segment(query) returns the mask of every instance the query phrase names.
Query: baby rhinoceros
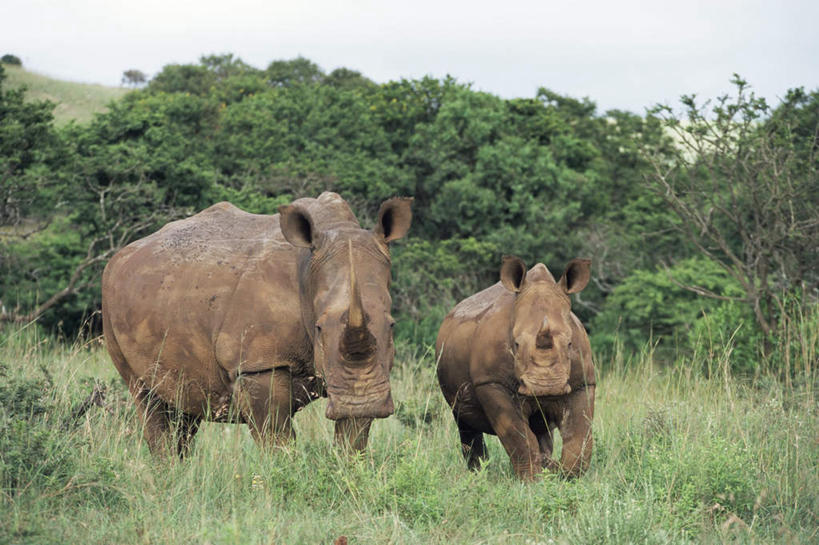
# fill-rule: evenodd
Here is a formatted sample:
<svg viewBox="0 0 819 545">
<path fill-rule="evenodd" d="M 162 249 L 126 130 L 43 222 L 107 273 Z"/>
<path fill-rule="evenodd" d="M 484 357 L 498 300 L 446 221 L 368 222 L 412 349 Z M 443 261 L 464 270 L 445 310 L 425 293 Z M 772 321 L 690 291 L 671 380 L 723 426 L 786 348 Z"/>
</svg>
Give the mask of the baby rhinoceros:
<svg viewBox="0 0 819 545">
<path fill-rule="evenodd" d="M 594 407 L 595 377 L 589 340 L 583 325 L 571 311 L 570 294 L 580 292 L 589 282 L 591 261 L 584 259 L 573 259 L 557 283 L 545 265 L 539 263 L 527 271 L 521 258 L 505 256 L 501 267 L 500 282 L 460 302 L 444 319 L 436 343 L 439 384 L 457 423 L 464 456 L 470 468 L 475 470 L 486 455 L 483 433 L 497 434 L 511 460 L 515 472 L 521 479 L 532 480 L 545 468 L 570 476 L 580 475 L 588 466 L 592 450 L 591 427 Z M 555 428 L 559 429 L 563 444 L 560 463 L 552 459 L 553 433 Z"/>
</svg>

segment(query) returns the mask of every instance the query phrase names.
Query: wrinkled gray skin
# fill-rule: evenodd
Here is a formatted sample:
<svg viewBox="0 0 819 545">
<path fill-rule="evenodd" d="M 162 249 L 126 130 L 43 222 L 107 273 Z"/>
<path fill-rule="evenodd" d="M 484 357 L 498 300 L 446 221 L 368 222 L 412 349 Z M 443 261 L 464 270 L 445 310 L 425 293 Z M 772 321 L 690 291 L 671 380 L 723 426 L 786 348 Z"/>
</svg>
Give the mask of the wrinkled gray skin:
<svg viewBox="0 0 819 545">
<path fill-rule="evenodd" d="M 589 280 L 590 260 L 573 259 L 557 283 L 544 264 L 536 264 L 528 273 L 521 259 L 505 256 L 501 271 L 501 281 L 459 303 L 443 321 L 436 344 L 439 384 L 458 425 L 463 452 L 470 468 L 477 468 L 486 454 L 483 433 L 497 434 L 509 456 L 516 474 L 524 480 L 533 480 L 544 467 L 573 477 L 587 469 L 592 450 L 591 426 L 594 406 L 595 378 L 588 337 L 581 323 L 571 311 L 569 294 L 581 291 Z M 560 430 L 563 446 L 560 462 L 552 459 L 553 430 Z"/>
<path fill-rule="evenodd" d="M 325 416 L 336 421 L 336 441 L 364 449 L 372 419 L 388 417 L 394 411 L 388 379 L 394 356 L 392 333 L 389 242 L 405 236 L 411 221 L 410 199 L 394 198 L 382 203 L 375 229 L 363 230 L 347 204 L 338 194 L 326 192 L 317 198 L 299 199 L 272 216 L 249 214 L 227 203 L 218 203 L 192 217 L 170 223 L 157 232 L 127 246 L 112 258 L 103 273 L 103 323 L 106 345 L 114 363 L 129 388 L 145 423 L 144 436 L 152 452 L 184 455 L 202 420 L 247 422 L 256 440 L 263 444 L 283 442 L 293 437 L 292 414 L 319 396 L 329 397 Z"/>
</svg>

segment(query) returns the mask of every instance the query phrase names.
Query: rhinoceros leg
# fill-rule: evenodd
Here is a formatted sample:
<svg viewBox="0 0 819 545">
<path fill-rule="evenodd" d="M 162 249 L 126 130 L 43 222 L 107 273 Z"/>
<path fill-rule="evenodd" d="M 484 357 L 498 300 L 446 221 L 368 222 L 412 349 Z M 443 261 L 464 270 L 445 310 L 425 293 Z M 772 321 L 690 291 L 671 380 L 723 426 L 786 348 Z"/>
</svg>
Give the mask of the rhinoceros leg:
<svg viewBox="0 0 819 545">
<path fill-rule="evenodd" d="M 289 368 L 281 367 L 267 372 L 242 375 L 238 376 L 234 391 L 235 401 L 242 416 L 249 425 L 254 439 L 261 445 L 282 445 L 295 438 L 295 432 L 292 427 L 292 380 Z"/>
<path fill-rule="evenodd" d="M 177 454 L 181 459 L 189 454 L 192 446 L 192 441 L 198 430 L 203 418 L 187 414 L 183 414 L 178 418 L 176 427 L 177 441 Z"/>
<path fill-rule="evenodd" d="M 481 465 L 481 461 L 486 460 L 487 456 L 483 433 L 472 429 L 459 422 L 458 424 L 462 453 L 469 469 L 474 470 L 480 469 Z"/>
<path fill-rule="evenodd" d="M 560 465 L 561 471 L 570 478 L 580 475 L 588 468 L 593 448 L 593 442 L 591 427 L 594 411 L 594 404 L 595 386 L 590 385 L 585 388 L 571 393 L 567 397 L 563 414 L 559 427 L 563 443 Z"/>
<path fill-rule="evenodd" d="M 499 438 L 510 458 L 516 475 L 525 480 L 534 480 L 541 470 L 541 457 L 538 440 L 529 426 L 528 419 L 524 418 L 519 408 L 512 398 L 510 392 L 499 384 L 489 383 L 475 387 L 477 396 L 491 424 L 493 430 Z"/>
<path fill-rule="evenodd" d="M 369 431 L 373 418 L 344 418 L 336 421 L 334 437 L 337 445 L 357 451 L 363 451 L 367 445 Z"/>
<path fill-rule="evenodd" d="M 553 450 L 553 432 L 556 426 L 554 422 L 549 421 L 545 414 L 538 412 L 530 418 L 530 427 L 537 438 L 541 455 L 543 467 L 556 472 L 559 468 L 559 464 L 552 458 Z"/>
<path fill-rule="evenodd" d="M 183 459 L 189 452 L 192 440 L 199 428 L 201 418 L 179 412 L 152 392 L 141 382 L 135 381 L 132 387 L 132 394 L 135 400 L 138 412 L 143 422 L 143 435 L 152 454 L 157 457 L 167 457 L 175 450 L 176 455 Z M 173 445 L 175 439 L 176 445 Z"/>
<path fill-rule="evenodd" d="M 152 455 L 159 457 L 167 457 L 170 450 L 171 439 L 170 410 L 166 403 L 156 396 L 147 387 L 137 384 L 132 387 L 132 394 L 134 398 L 138 413 L 143 423 L 143 436 Z"/>
</svg>

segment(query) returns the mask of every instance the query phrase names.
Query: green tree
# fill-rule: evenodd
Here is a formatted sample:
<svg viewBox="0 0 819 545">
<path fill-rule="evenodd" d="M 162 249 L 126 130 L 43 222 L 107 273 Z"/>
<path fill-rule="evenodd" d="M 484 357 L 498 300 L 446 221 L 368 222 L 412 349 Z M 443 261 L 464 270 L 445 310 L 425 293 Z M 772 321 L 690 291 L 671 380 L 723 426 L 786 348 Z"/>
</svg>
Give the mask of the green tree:
<svg viewBox="0 0 819 545">
<path fill-rule="evenodd" d="M 25 101 L 26 88 L 8 89 L 5 85 L 6 76 L 4 69 L 0 64 L 0 228 L 12 227 L 23 230 L 14 232 L 19 235 L 28 230 L 36 229 L 40 221 L 48 217 L 57 203 L 54 193 L 56 182 L 50 171 L 59 164 L 61 153 L 61 143 L 56 134 L 53 123 L 53 113 L 54 104 L 46 101 Z"/>
<path fill-rule="evenodd" d="M 207 169 L 208 150 L 203 144 L 217 108 L 208 100 L 184 93 L 156 94 L 137 91 L 86 126 L 70 125 L 58 133 L 52 126 L 49 104 L 23 102 L 23 92 L 2 93 L 4 135 L 4 170 L 9 174 L 2 177 L 7 196 L 7 222 L 15 229 L 4 239 L 0 292 L 4 307 L 0 321 L 28 322 L 37 318 L 50 327 L 62 323 L 66 329 L 75 330 L 99 305 L 99 276 L 107 259 L 126 244 L 175 217 L 202 207 L 215 175 Z M 17 194 L 36 196 L 27 201 L 12 197 Z M 57 159 L 48 158 L 59 151 Z"/>
<path fill-rule="evenodd" d="M 811 294 L 817 287 L 819 264 L 819 185 L 816 136 L 819 125 L 815 125 L 816 95 L 808 96 L 801 92 L 791 92 L 781 108 L 773 112 L 766 101 L 750 92 L 746 81 L 735 75 L 736 96 L 721 96 L 713 102 L 698 103 L 693 96 L 683 96 L 684 114 L 678 115 L 670 107 L 658 106 L 654 111 L 676 137 L 678 144 L 671 153 L 659 153 L 652 148 L 647 149 L 652 166 L 648 179 L 651 187 L 663 198 L 679 220 L 674 226 L 682 232 L 701 255 L 718 264 L 741 286 L 742 295 L 730 296 L 693 283 L 680 283 L 697 294 L 723 300 L 739 300 L 750 308 L 761 331 L 767 336 L 778 331 L 781 322 L 787 315 L 785 300 L 795 289 Z M 802 112 L 814 115 L 813 120 L 798 124 Z"/>
<path fill-rule="evenodd" d="M 171 64 L 165 66 L 149 83 L 147 87 L 149 92 L 180 93 L 188 93 L 200 96 L 206 96 L 217 80 L 217 75 L 205 66 Z"/>
<path fill-rule="evenodd" d="M 703 298 L 681 286 L 681 284 L 699 285 L 705 289 L 731 297 L 741 296 L 742 290 L 738 284 L 720 265 L 702 257 L 696 257 L 682 260 L 667 268 L 656 265 L 649 269 L 637 269 L 616 285 L 605 301 L 605 307 L 591 322 L 592 339 L 596 350 L 610 353 L 618 339 L 630 351 L 640 351 L 650 339 L 660 348 L 660 355 L 665 356 L 677 349 L 689 350 L 693 347 L 694 333 L 703 331 L 695 325 L 704 316 L 718 311 L 723 304 L 730 304 L 715 299 Z M 719 324 L 735 330 L 741 323 L 724 324 Z"/>
<path fill-rule="evenodd" d="M 374 82 L 362 75 L 360 72 L 342 67 L 335 69 L 324 77 L 322 83 L 338 87 L 350 89 L 364 87 L 371 87 L 375 86 Z"/>
<path fill-rule="evenodd" d="M 0 59 L 0 64 L 6 64 L 18 66 L 22 66 L 22 62 L 20 58 L 15 55 L 11 54 L 4 54 Z"/>
<path fill-rule="evenodd" d="M 325 75 L 318 65 L 303 57 L 300 56 L 290 60 L 280 60 L 274 61 L 269 65 L 265 71 L 271 85 L 287 87 L 297 85 L 307 85 L 321 82 Z"/>
<path fill-rule="evenodd" d="M 128 85 L 133 87 L 137 87 L 144 84 L 147 80 L 147 76 L 141 71 L 136 69 L 130 69 L 123 72 L 122 81 L 122 85 Z"/>
</svg>

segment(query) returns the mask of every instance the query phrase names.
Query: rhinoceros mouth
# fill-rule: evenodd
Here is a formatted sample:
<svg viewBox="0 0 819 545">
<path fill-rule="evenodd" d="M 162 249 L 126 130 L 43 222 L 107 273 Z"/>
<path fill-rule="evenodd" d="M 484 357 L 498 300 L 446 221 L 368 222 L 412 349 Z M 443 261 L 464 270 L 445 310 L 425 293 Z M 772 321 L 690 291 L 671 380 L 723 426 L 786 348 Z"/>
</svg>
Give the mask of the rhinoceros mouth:
<svg viewBox="0 0 819 545">
<path fill-rule="evenodd" d="M 568 382 L 546 382 L 536 381 L 529 378 L 522 377 L 518 389 L 518 394 L 529 397 L 554 396 L 571 394 L 572 389 Z"/>
<path fill-rule="evenodd" d="M 328 403 L 325 415 L 328 419 L 335 420 L 346 418 L 385 418 L 394 413 L 394 407 L 389 384 L 370 387 L 359 394 L 347 392 L 334 392 L 332 388 L 328 390 Z"/>
</svg>

